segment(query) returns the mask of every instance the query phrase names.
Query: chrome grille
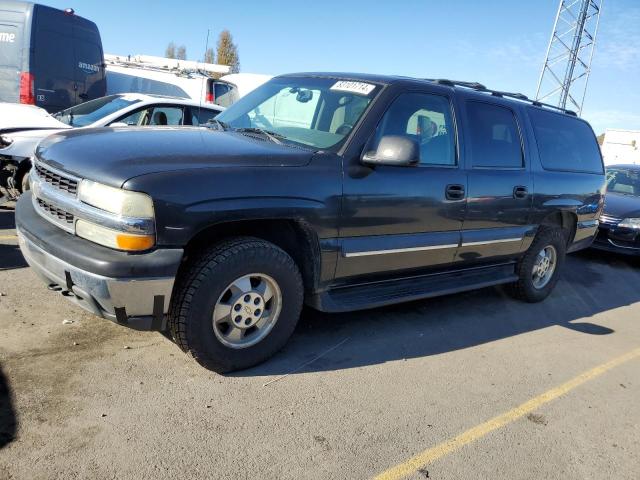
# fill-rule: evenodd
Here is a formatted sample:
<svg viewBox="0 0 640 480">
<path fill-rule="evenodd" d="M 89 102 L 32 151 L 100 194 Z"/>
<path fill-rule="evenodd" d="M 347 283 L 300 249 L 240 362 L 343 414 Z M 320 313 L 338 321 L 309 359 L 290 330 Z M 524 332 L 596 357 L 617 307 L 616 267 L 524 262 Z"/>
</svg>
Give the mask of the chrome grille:
<svg viewBox="0 0 640 480">
<path fill-rule="evenodd" d="M 74 219 L 74 215 L 54 206 L 40 199 L 37 199 L 37 203 L 40 208 L 49 215 L 50 215 L 59 221 L 73 226 Z"/>
<path fill-rule="evenodd" d="M 602 214 L 599 220 L 601 224 L 610 225 L 616 225 L 623 219 L 612 216 L 604 214 Z"/>
<path fill-rule="evenodd" d="M 38 163 L 35 164 L 35 169 L 39 177 L 46 182 L 59 189 L 73 195 L 77 195 L 78 185 L 78 181 L 60 174 L 49 169 Z"/>
</svg>

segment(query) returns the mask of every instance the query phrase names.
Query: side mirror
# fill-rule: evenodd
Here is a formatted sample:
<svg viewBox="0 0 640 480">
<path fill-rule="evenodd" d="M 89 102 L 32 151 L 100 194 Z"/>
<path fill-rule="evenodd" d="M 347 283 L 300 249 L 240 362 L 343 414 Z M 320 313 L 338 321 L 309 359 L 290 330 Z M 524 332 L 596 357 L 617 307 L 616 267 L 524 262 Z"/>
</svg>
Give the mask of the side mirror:
<svg viewBox="0 0 640 480">
<path fill-rule="evenodd" d="M 113 122 L 115 123 L 111 123 L 109 126 L 114 128 L 123 127 L 128 127 L 130 126 L 126 123 L 122 122 Z"/>
<path fill-rule="evenodd" d="M 416 166 L 419 162 L 419 148 L 416 141 L 404 136 L 387 135 L 382 137 L 375 152 L 365 152 L 361 159 L 362 163 L 372 165 L 405 166 Z"/>
</svg>

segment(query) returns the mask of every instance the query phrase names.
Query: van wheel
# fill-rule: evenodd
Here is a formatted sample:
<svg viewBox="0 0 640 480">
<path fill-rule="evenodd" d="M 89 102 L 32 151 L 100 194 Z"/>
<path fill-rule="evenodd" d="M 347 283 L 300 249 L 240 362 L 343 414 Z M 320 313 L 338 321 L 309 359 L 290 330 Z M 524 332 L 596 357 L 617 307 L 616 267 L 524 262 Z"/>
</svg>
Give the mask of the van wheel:
<svg viewBox="0 0 640 480">
<path fill-rule="evenodd" d="M 529 302 L 538 302 L 544 300 L 551 292 L 557 283 L 561 269 L 565 259 L 566 249 L 566 240 L 561 229 L 545 226 L 541 226 L 531 246 L 517 265 L 516 270 L 519 280 L 507 286 L 509 293 L 515 298 Z"/>
<path fill-rule="evenodd" d="M 206 368 L 222 373 L 247 368 L 266 360 L 283 347 L 293 332 L 300 316 L 303 299 L 303 284 L 299 269 L 289 255 L 274 244 L 252 237 L 241 237 L 222 242 L 199 255 L 180 277 L 176 286 L 169 313 L 169 328 L 172 337 L 179 347 Z"/>
</svg>

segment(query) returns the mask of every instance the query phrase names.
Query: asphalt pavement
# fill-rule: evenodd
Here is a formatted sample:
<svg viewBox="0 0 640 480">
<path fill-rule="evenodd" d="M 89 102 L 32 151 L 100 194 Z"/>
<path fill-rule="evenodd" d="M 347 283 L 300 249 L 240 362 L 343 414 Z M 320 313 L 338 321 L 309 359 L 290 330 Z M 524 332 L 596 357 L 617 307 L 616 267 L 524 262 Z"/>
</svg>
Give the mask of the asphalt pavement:
<svg viewBox="0 0 640 480">
<path fill-rule="evenodd" d="M 640 262 L 594 251 L 569 256 L 563 278 L 550 298 L 540 304 L 525 304 L 509 298 L 499 287 L 363 312 L 329 315 L 307 310 L 286 349 L 261 366 L 223 377 L 201 368 L 160 333 L 132 331 L 86 313 L 45 287 L 25 263 L 18 249 L 11 207 L 0 206 L 0 479 L 174 479 L 195 478 L 308 479 L 421 478 L 446 479 L 638 479 L 640 461 Z"/>
</svg>

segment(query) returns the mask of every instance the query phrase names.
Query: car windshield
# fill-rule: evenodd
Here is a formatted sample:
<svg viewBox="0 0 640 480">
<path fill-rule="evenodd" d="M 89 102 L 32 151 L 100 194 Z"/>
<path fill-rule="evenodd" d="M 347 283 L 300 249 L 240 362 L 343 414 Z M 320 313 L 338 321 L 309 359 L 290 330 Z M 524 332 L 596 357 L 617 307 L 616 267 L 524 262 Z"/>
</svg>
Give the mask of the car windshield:
<svg viewBox="0 0 640 480">
<path fill-rule="evenodd" d="M 61 122 L 73 127 L 83 127 L 91 124 L 109 115 L 136 103 L 140 102 L 140 99 L 121 95 L 111 95 L 83 103 L 78 105 L 54 114 L 54 117 Z"/>
<path fill-rule="evenodd" d="M 340 80 L 332 78 L 298 77 L 280 77 L 269 81 L 241 99 L 216 117 L 219 125 L 253 135 L 262 134 L 274 141 L 293 144 L 318 150 L 336 150 L 350 133 L 380 89 L 379 85 L 366 82 Z"/>
<path fill-rule="evenodd" d="M 610 192 L 625 194 L 625 195 L 640 196 L 640 170 L 630 169 L 607 169 L 606 175 L 607 177 L 607 191 Z"/>
</svg>

